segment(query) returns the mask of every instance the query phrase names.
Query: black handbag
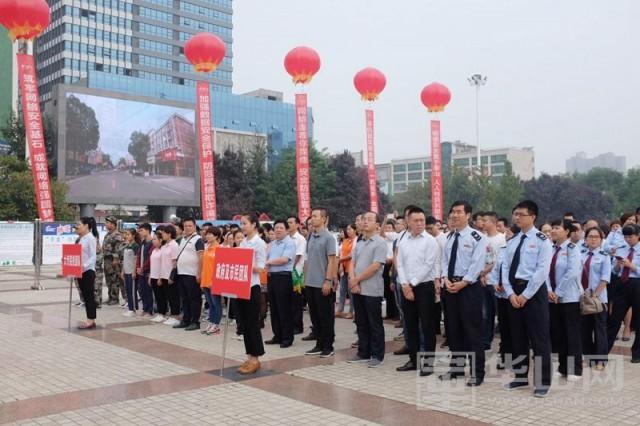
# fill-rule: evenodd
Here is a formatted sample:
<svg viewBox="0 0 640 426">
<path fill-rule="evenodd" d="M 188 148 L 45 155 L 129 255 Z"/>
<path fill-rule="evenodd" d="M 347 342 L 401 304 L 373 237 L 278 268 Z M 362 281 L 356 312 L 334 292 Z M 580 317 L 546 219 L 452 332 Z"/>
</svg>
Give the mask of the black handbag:
<svg viewBox="0 0 640 426">
<path fill-rule="evenodd" d="M 177 278 L 177 267 L 173 267 L 170 273 L 169 280 L 168 279 L 170 285 L 176 282 Z M 188 239 L 183 247 L 180 251 L 176 259 L 176 265 L 180 256 L 189 243 L 197 234 L 194 234 Z"/>
</svg>

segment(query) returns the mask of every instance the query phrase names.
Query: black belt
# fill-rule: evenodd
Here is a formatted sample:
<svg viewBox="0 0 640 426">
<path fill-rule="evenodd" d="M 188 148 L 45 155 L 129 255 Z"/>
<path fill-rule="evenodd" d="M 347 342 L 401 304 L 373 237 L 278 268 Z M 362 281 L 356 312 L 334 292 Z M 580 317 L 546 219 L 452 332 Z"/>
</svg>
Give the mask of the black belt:
<svg viewBox="0 0 640 426">
<path fill-rule="evenodd" d="M 457 282 L 462 281 L 463 277 L 461 276 L 453 276 L 449 278 L 448 277 L 449 281 L 453 282 Z"/>
<path fill-rule="evenodd" d="M 292 274 L 292 271 L 279 271 L 277 272 L 270 272 L 269 271 L 268 276 L 287 276 Z"/>
<path fill-rule="evenodd" d="M 428 281 L 424 282 L 421 282 L 415 285 L 415 287 L 422 285 L 429 285 L 429 284 L 433 285 L 434 283 L 434 281 Z"/>
<path fill-rule="evenodd" d="M 528 283 L 528 280 L 519 279 L 515 279 L 515 281 L 511 284 L 514 285 L 525 285 L 525 287 Z"/>
</svg>

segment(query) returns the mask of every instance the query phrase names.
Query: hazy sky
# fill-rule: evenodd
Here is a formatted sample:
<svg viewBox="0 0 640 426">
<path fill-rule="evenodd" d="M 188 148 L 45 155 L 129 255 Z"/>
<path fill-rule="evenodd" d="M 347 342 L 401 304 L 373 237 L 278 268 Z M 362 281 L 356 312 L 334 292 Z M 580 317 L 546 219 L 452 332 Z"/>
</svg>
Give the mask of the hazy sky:
<svg viewBox="0 0 640 426">
<path fill-rule="evenodd" d="M 447 85 L 452 93 L 452 102 L 441 117 L 443 139 L 475 143 L 475 93 L 466 80 L 469 75 L 479 73 L 488 75 L 488 83 L 480 92 L 481 147 L 534 146 L 536 156 L 536 172 L 564 172 L 564 160 L 578 151 L 585 151 L 591 156 L 610 151 L 626 155 L 628 168 L 640 164 L 640 27 L 640 0 L 367 0 L 317 0 L 313 1 L 271 0 L 234 0 L 234 93 L 240 93 L 261 87 L 284 91 L 286 101 L 293 101 L 294 88 L 283 66 L 284 55 L 294 46 L 307 45 L 317 50 L 323 65 L 307 90 L 315 118 L 315 136 L 321 146 L 334 153 L 346 148 L 357 152 L 365 147 L 364 107 L 353 87 L 353 74 L 366 66 L 375 66 L 387 75 L 387 87 L 376 104 L 376 163 L 407 156 L 428 155 L 428 116 L 419 99 L 419 93 L 426 84 L 437 81 Z"/>
</svg>

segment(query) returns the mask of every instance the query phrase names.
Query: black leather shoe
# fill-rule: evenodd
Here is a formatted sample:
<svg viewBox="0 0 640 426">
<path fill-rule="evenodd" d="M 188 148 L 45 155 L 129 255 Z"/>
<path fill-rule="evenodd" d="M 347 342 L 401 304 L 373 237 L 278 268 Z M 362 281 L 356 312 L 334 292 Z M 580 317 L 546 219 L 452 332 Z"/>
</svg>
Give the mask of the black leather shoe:
<svg viewBox="0 0 640 426">
<path fill-rule="evenodd" d="M 287 348 L 292 346 L 292 342 L 284 342 L 280 343 L 280 348 Z"/>
<path fill-rule="evenodd" d="M 524 387 L 528 387 L 529 383 L 525 381 L 515 380 L 513 381 L 508 383 L 503 386 L 507 390 L 512 390 Z"/>
<path fill-rule="evenodd" d="M 449 371 L 437 377 L 442 381 L 446 381 L 456 379 L 459 377 L 463 377 L 465 373 L 450 371 Z"/>
<path fill-rule="evenodd" d="M 393 352 L 394 355 L 407 355 L 409 354 L 409 350 L 408 346 L 404 345 L 403 347 Z"/>
<path fill-rule="evenodd" d="M 434 373 L 432 369 L 427 368 L 420 370 L 420 371 L 419 375 L 422 377 L 426 377 L 431 375 Z"/>
<path fill-rule="evenodd" d="M 482 385 L 484 380 L 482 379 L 484 378 L 472 378 L 467 381 L 466 386 L 471 387 L 476 387 Z"/>
<path fill-rule="evenodd" d="M 185 331 L 189 331 L 200 330 L 200 324 L 196 323 L 192 323 L 185 327 Z"/>
<path fill-rule="evenodd" d="M 294 329 L 294 334 L 297 335 L 302 334 L 303 332 L 303 330 L 301 329 Z"/>
<path fill-rule="evenodd" d="M 632 358 L 630 362 L 635 364 L 640 363 L 640 358 Z"/>
<path fill-rule="evenodd" d="M 311 333 L 310 334 L 302 338 L 301 340 L 306 341 L 313 341 L 317 340 L 315 334 Z"/>
<path fill-rule="evenodd" d="M 174 329 L 186 328 L 189 324 L 185 323 L 187 322 L 181 322 L 173 326 Z"/>
<path fill-rule="evenodd" d="M 271 338 L 273 339 L 266 340 L 264 343 L 268 345 L 278 344 L 282 343 L 280 341 L 275 339 L 276 338 Z"/>
<path fill-rule="evenodd" d="M 411 360 L 402 366 L 396 368 L 396 371 L 401 372 L 409 371 L 413 371 L 417 370 L 417 368 L 416 364 L 412 361 Z"/>
<path fill-rule="evenodd" d="M 549 387 L 545 387 L 543 388 L 536 388 L 533 393 L 534 397 L 539 398 L 545 398 L 549 395 L 550 389 Z"/>
</svg>

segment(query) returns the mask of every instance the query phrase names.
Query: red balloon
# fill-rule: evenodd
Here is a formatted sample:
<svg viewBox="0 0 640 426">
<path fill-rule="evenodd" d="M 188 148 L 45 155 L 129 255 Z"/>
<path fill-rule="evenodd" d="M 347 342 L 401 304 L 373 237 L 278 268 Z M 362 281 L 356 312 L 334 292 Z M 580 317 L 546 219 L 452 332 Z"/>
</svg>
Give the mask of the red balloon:
<svg viewBox="0 0 640 426">
<path fill-rule="evenodd" d="M 45 0 L 0 0 L 0 24 L 6 27 L 9 33 L 9 37 L 14 41 L 17 39 L 31 40 L 41 34 L 50 23 L 50 8 Z"/>
<path fill-rule="evenodd" d="M 305 84 L 309 83 L 314 75 L 319 71 L 321 63 L 319 55 L 314 49 L 304 46 L 300 46 L 291 50 L 286 56 L 284 60 L 284 65 L 286 70 L 292 77 L 294 84 Z"/>
<path fill-rule="evenodd" d="M 360 93 L 362 100 L 375 101 L 386 86 L 386 79 L 384 74 L 376 68 L 369 67 L 361 70 L 354 77 L 354 83 L 356 90 Z"/>
<path fill-rule="evenodd" d="M 421 93 L 421 101 L 427 108 L 429 112 L 442 112 L 451 99 L 451 93 L 447 87 L 439 83 L 434 82 L 424 87 Z"/>
<path fill-rule="evenodd" d="M 199 72 L 211 72 L 215 71 L 225 56 L 225 46 L 223 41 L 217 36 L 212 33 L 199 33 L 192 37 L 185 43 L 184 50 L 185 57 L 193 65 L 195 70 Z"/>
</svg>

